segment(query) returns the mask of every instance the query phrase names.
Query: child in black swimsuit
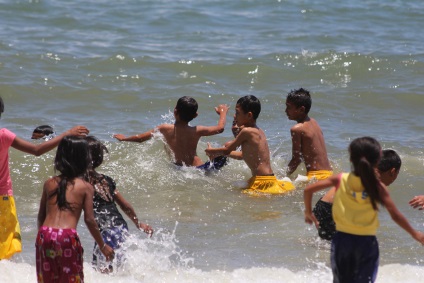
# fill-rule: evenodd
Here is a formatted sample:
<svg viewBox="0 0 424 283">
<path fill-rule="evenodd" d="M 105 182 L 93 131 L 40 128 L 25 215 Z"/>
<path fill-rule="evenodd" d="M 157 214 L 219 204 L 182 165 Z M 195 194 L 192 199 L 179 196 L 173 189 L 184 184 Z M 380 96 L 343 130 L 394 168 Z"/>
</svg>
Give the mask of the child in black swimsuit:
<svg viewBox="0 0 424 283">
<path fill-rule="evenodd" d="M 93 207 L 95 219 L 98 225 L 104 241 L 116 251 L 114 262 L 118 268 L 123 262 L 123 253 L 119 251 L 128 233 L 128 226 L 115 204 L 117 203 L 129 218 L 133 221 L 137 228 L 152 236 L 154 230 L 148 225 L 138 221 L 138 218 L 133 208 L 116 189 L 116 184 L 112 178 L 103 174 L 98 173 L 95 169 L 102 164 L 104 153 L 108 150 L 98 139 L 93 136 L 87 136 L 86 139 L 89 145 L 90 153 L 92 157 L 92 167 L 90 171 L 90 182 L 93 186 L 95 190 L 93 200 Z M 104 273 L 113 272 L 112 262 L 106 262 L 103 256 L 99 253 L 97 245 L 95 243 L 93 253 L 93 259 L 92 263 L 94 268 Z"/>
</svg>

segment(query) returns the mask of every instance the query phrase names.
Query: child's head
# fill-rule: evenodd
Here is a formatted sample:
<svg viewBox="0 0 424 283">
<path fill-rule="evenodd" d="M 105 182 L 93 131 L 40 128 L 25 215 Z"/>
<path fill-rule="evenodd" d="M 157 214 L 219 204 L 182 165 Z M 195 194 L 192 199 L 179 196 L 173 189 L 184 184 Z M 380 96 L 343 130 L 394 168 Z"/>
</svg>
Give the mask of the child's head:
<svg viewBox="0 0 424 283">
<path fill-rule="evenodd" d="M 286 98 L 286 112 L 290 120 L 297 120 L 299 115 L 304 116 L 305 116 L 309 113 L 312 103 L 310 93 L 305 89 L 301 88 L 299 89 L 293 90 L 289 92 Z M 288 113 L 291 112 L 294 111 L 297 113 Z M 292 115 L 295 114 L 294 116 Z"/>
<path fill-rule="evenodd" d="M 51 126 L 47 125 L 42 125 L 35 128 L 32 134 L 32 139 L 38 139 L 43 138 L 47 136 L 52 135 L 54 132 L 53 128 Z"/>
<path fill-rule="evenodd" d="M 1 116 L 1 115 L 4 111 L 4 103 L 2 98 L 0 96 L 0 118 Z"/>
<path fill-rule="evenodd" d="M 54 195 L 57 195 L 57 203 L 60 209 L 72 209 L 72 205 L 66 201 L 66 189 L 69 182 L 76 178 L 86 178 L 89 166 L 90 166 L 91 160 L 87 141 L 83 137 L 75 136 L 65 136 L 61 141 L 58 146 L 54 162 L 54 170 L 60 172 L 60 180 L 59 187 Z"/>
<path fill-rule="evenodd" d="M 252 117 L 255 121 L 257 119 L 261 111 L 261 104 L 259 100 L 259 99 L 252 95 L 249 95 L 242 97 L 237 101 L 236 108 L 237 106 L 245 113 L 243 114 L 247 114 L 250 112 L 252 113 Z"/>
<path fill-rule="evenodd" d="M 194 119 L 197 115 L 198 105 L 197 101 L 194 98 L 186 96 L 182 96 L 177 102 L 175 109 L 174 113 L 175 112 L 178 114 L 180 119 L 185 122 L 189 122 Z"/>
<path fill-rule="evenodd" d="M 378 169 L 380 174 L 380 180 L 387 186 L 388 186 L 395 181 L 399 173 L 401 166 L 401 160 L 400 156 L 393 150 L 391 149 L 387 149 L 382 151 L 382 157 L 378 165 Z"/>
<path fill-rule="evenodd" d="M 105 145 L 95 137 L 93 136 L 87 136 L 85 139 L 87 140 L 92 161 L 92 169 L 94 169 L 98 167 L 103 163 L 104 157 L 104 152 L 108 153 L 108 151 Z"/>
<path fill-rule="evenodd" d="M 380 189 L 380 183 L 376 174 L 375 170 L 380 160 L 381 156 L 381 147 L 377 140 L 371 137 L 363 137 L 355 139 L 350 143 L 349 150 L 350 156 L 350 160 L 353 166 L 353 173 L 357 176 L 359 176 L 367 194 L 370 196 L 371 202 L 374 209 L 377 209 L 377 203 L 381 203 L 381 198 L 379 193 Z"/>
</svg>

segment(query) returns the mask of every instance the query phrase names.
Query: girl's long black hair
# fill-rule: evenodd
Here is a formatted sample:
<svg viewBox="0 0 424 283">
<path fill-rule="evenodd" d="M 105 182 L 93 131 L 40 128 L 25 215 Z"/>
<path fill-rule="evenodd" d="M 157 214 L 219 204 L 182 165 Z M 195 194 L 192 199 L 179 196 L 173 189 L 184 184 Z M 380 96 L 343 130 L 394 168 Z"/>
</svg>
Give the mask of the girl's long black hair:
<svg viewBox="0 0 424 283">
<path fill-rule="evenodd" d="M 61 174 L 59 175 L 60 181 L 57 189 L 50 197 L 57 195 L 57 203 L 60 210 L 64 210 L 67 209 L 72 210 L 72 206 L 66 199 L 66 190 L 69 183 L 74 184 L 74 179 L 79 177 L 80 178 L 87 179 L 88 170 L 91 163 L 91 157 L 90 155 L 87 141 L 82 137 L 76 136 L 65 136 L 61 141 L 58 146 L 54 162 L 54 166 L 55 172 L 59 171 Z"/>
<path fill-rule="evenodd" d="M 349 147 L 350 156 L 350 160 L 353 165 L 355 175 L 359 176 L 364 187 L 366 192 L 370 198 L 372 206 L 376 210 L 378 210 L 377 203 L 384 205 L 381 200 L 380 191 L 382 187 L 381 183 L 378 178 L 375 171 L 381 157 L 381 147 L 377 140 L 371 137 L 362 137 L 356 139 L 352 141 Z"/>
</svg>

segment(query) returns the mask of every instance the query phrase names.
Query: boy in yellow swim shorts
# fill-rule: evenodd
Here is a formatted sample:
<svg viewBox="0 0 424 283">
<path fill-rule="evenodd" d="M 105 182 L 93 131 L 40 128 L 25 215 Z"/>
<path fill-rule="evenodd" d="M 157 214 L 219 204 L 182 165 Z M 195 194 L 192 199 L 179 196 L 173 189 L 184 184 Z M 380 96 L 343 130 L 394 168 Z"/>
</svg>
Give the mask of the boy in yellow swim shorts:
<svg viewBox="0 0 424 283">
<path fill-rule="evenodd" d="M 88 134 L 88 130 L 83 126 L 77 126 L 50 140 L 38 145 L 33 144 L 16 136 L 17 135 L 5 128 L 0 128 L 0 260 L 4 259 L 8 259 L 22 250 L 20 230 L 13 193 L 12 183 L 9 166 L 9 148 L 12 147 L 23 152 L 38 156 L 47 152 L 56 147 L 61 140 L 66 135 L 84 135 Z M 4 103 L 0 96 L 0 117 L 4 110 Z"/>
<path fill-rule="evenodd" d="M 287 96 L 286 101 L 286 113 L 289 120 L 294 120 L 298 123 L 290 129 L 292 140 L 292 157 L 288 165 L 287 171 L 287 175 L 291 175 L 298 167 L 303 160 L 305 164 L 307 172 L 307 176 L 309 180 L 313 179 L 322 180 L 327 178 L 333 175 L 333 170 L 330 164 L 327 154 L 324 137 L 321 129 L 316 120 L 308 116 L 312 103 L 310 92 L 302 88 L 296 90 L 292 90 Z"/>
<path fill-rule="evenodd" d="M 260 194 L 281 194 L 292 190 L 296 187 L 290 182 L 277 180 L 271 167 L 270 160 L 270 153 L 265 133 L 257 126 L 256 121 L 261 110 L 261 105 L 259 99 L 252 95 L 242 97 L 238 100 L 235 109 L 235 121 L 240 130 L 234 140 L 225 143 L 224 147 L 218 148 L 213 148 L 209 145 L 205 152 L 212 159 L 218 156 L 225 155 L 235 159 L 244 160 L 250 169 L 252 174 L 247 188 L 243 192 L 255 195 Z M 241 152 L 235 150 L 241 145 Z"/>
</svg>

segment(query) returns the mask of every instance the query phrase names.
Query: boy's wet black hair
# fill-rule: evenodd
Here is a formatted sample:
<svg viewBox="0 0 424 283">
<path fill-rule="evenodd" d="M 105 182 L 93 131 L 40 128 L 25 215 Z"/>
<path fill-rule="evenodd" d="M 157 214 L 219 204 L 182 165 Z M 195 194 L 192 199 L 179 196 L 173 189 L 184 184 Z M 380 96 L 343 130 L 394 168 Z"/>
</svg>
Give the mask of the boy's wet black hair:
<svg viewBox="0 0 424 283">
<path fill-rule="evenodd" d="M 394 167 L 396 171 L 399 171 L 401 167 L 402 162 L 400 157 L 394 150 L 390 149 L 387 149 L 382 151 L 382 156 L 380 161 L 378 165 L 378 170 L 381 172 L 386 172 Z"/>
<path fill-rule="evenodd" d="M 46 135 L 50 135 L 54 133 L 53 127 L 52 127 L 48 125 L 42 125 L 37 127 L 36 127 L 33 132 L 34 133 L 38 133 Z"/>
<path fill-rule="evenodd" d="M 258 98 L 252 95 L 246 95 L 248 96 L 241 97 L 237 102 L 237 103 L 243 111 L 245 113 L 251 112 L 253 114 L 253 118 L 256 120 L 258 117 L 261 111 L 261 104 Z"/>
<path fill-rule="evenodd" d="M 194 98 L 186 96 L 182 96 L 177 102 L 177 104 L 175 108 L 178 112 L 178 114 L 182 121 L 189 122 L 195 118 L 197 113 L 198 108 L 198 104 L 196 100 Z"/>
<path fill-rule="evenodd" d="M 1 115 L 4 111 L 4 103 L 2 98 L 0 96 L 0 118 L 1 116 Z"/>
<path fill-rule="evenodd" d="M 303 106 L 305 107 L 305 113 L 308 114 L 311 108 L 312 102 L 311 98 L 310 93 L 309 91 L 303 88 L 298 88 L 300 89 L 296 89 L 289 92 L 286 99 L 287 101 L 294 104 L 297 108 Z"/>
</svg>

